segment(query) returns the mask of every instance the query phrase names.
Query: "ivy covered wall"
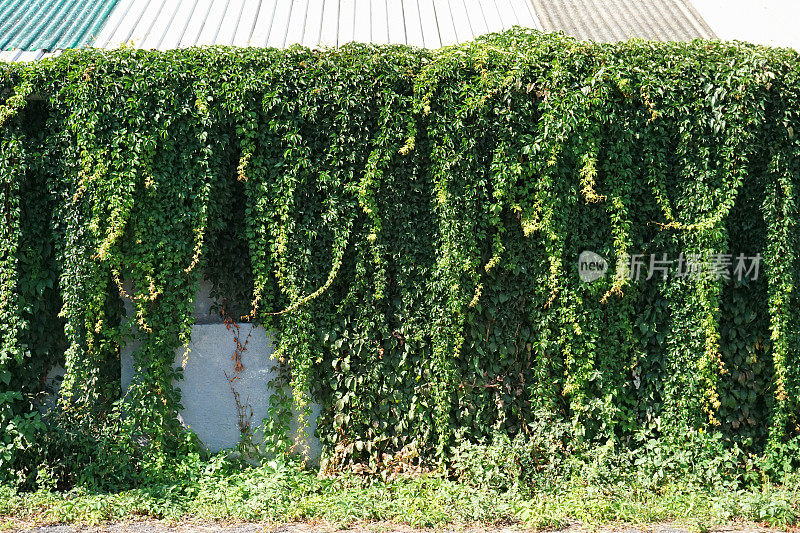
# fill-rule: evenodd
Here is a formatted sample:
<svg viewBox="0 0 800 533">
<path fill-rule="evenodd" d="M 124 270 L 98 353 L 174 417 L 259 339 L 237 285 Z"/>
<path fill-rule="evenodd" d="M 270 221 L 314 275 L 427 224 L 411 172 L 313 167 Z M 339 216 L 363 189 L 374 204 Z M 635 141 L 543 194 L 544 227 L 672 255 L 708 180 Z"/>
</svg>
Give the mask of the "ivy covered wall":
<svg viewBox="0 0 800 533">
<path fill-rule="evenodd" d="M 429 463 L 441 459 L 456 442 L 529 432 L 543 421 L 568 424 L 570 440 L 634 447 L 647 438 L 669 438 L 689 428 L 719 432 L 727 442 L 786 466 L 788 444 L 798 437 L 800 375 L 796 190 L 800 173 L 800 59 L 797 52 L 718 42 L 592 44 L 518 29 L 440 51 L 352 45 L 335 50 L 202 48 L 167 52 L 132 50 L 67 52 L 53 60 L 0 67 L 0 212 L 0 428 L 0 465 L 24 483 L 42 460 L 62 465 L 65 483 L 93 473 L 110 457 L 130 465 L 128 475 L 196 449 L 192 437 L 178 423 L 180 372 L 172 367 L 174 350 L 189 344 L 193 299 L 202 271 L 232 318 L 255 321 L 274 331 L 297 406 L 306 405 L 309 393 L 324 406 L 318 432 L 333 463 L 380 462 L 383 453 L 409 450 Z M 712 256 L 762 255 L 761 276 L 741 279 L 706 273 L 635 278 L 625 266 L 633 255 Z M 66 369 L 57 407 L 43 419 L 36 408 L 46 371 L 57 362 Z M 124 397 L 119 396 L 119 345 L 132 334 L 138 343 L 134 381 Z M 578 275 L 578 255 L 588 249 L 609 260 L 610 274 L 587 284 Z M 133 298 L 134 313 L 123 312 L 121 294 Z"/>
</svg>

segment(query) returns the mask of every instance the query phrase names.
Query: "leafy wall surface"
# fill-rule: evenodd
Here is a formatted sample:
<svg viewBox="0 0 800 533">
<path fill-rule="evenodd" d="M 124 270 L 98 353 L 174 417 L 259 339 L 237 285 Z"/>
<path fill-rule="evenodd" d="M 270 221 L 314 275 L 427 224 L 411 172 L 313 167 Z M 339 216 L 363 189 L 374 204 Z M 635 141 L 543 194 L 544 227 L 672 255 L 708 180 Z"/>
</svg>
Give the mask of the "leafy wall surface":
<svg viewBox="0 0 800 533">
<path fill-rule="evenodd" d="M 800 381 L 796 190 L 800 173 L 800 57 L 793 51 L 717 42 L 592 44 L 518 29 L 442 50 L 350 45 L 337 50 L 203 48 L 164 52 L 133 50 L 68 52 L 56 59 L 1 67 L 0 242 L 0 465 L 24 481 L 38 461 L 65 461 L 65 477 L 79 476 L 102 458 L 115 457 L 138 471 L 142 460 L 191 453 L 195 445 L 174 417 L 180 406 L 180 372 L 171 367 L 175 350 L 189 343 L 193 298 L 203 272 L 230 315 L 262 323 L 275 333 L 295 401 L 302 408 L 309 393 L 324 406 L 318 432 L 333 463 L 380 462 L 384 453 L 412 453 L 432 462 L 459 442 L 538 431 L 544 421 L 567 424 L 571 440 L 635 447 L 641 435 L 664 436 L 687 428 L 719 431 L 730 445 L 775 458 L 798 433 Z M 761 256 L 761 275 L 744 277 L 701 271 L 685 276 L 675 269 L 635 278 L 630 257 L 670 257 Z M 36 408 L 46 371 L 60 361 L 66 370 L 56 409 L 42 419 Z M 119 397 L 119 345 L 132 335 L 137 340 L 136 375 L 127 395 Z M 578 257 L 587 250 L 608 260 L 608 274 L 589 283 L 579 277 Z M 126 317 L 120 302 L 124 281 L 131 285 L 135 312 Z"/>
</svg>

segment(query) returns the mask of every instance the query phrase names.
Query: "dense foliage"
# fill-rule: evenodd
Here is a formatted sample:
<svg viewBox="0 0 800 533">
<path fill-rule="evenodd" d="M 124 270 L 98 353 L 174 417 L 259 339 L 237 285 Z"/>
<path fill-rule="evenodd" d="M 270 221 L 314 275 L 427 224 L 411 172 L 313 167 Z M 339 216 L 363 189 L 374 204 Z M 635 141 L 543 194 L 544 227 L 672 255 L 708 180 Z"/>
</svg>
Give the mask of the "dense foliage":
<svg viewBox="0 0 800 533">
<path fill-rule="evenodd" d="M 188 475 L 165 483 L 147 484 L 111 493 L 96 492 L 86 487 L 76 487 L 66 492 L 49 490 L 51 480 L 41 480 L 37 491 L 18 491 L 0 484 L 0 526 L 6 531 L 27 530 L 47 524 L 97 524 L 149 517 L 163 519 L 169 527 L 180 521 L 214 526 L 208 521 L 261 521 L 269 524 L 308 521 L 324 531 L 364 528 L 365 522 L 384 521 L 397 530 L 400 523 L 445 532 L 459 527 L 465 531 L 509 529 L 550 530 L 578 522 L 584 527 L 623 529 L 622 523 L 637 526 L 637 531 L 647 530 L 642 526 L 667 522 L 674 529 L 693 531 L 721 530 L 719 525 L 732 523 L 742 529 L 742 520 L 773 526 L 778 531 L 791 531 L 800 510 L 800 489 L 769 486 L 740 490 L 718 487 L 702 489 L 681 482 L 655 491 L 641 485 L 595 477 L 602 472 L 595 464 L 582 472 L 587 478 L 573 480 L 532 494 L 515 490 L 498 491 L 497 481 L 509 483 L 520 466 L 500 456 L 496 472 L 460 482 L 431 474 L 386 480 L 344 474 L 326 478 L 275 460 L 256 467 L 245 467 L 220 455 L 209 461 L 196 463 L 188 468 Z M 384 524 L 368 524 L 374 530 Z M 754 525 L 751 530 L 765 530 Z"/>
<path fill-rule="evenodd" d="M 274 331 L 298 407 L 313 398 L 325 407 L 318 427 L 332 470 L 364 461 L 379 469 L 394 457 L 447 458 L 455 444 L 488 442 L 496 434 L 548 443 L 551 455 L 592 444 L 636 451 L 661 441 L 673 449 L 733 450 L 771 474 L 796 468 L 800 414 L 800 320 L 796 190 L 800 173 L 800 57 L 793 51 L 717 42 L 595 44 L 515 29 L 442 51 L 351 45 L 336 50 L 203 48 L 164 52 L 133 50 L 67 52 L 55 59 L 1 67 L 0 228 L 0 473 L 31 483 L 44 462 L 65 486 L 90 478 L 121 482 L 158 469 L 171 458 L 196 452 L 195 439 L 178 424 L 180 366 L 173 363 L 190 339 L 193 296 L 203 275 L 227 308 Z M 630 279 L 625 259 L 637 254 L 682 254 L 763 256 L 760 277 L 727 279 L 711 274 Z M 587 284 L 578 277 L 578 255 L 586 249 L 610 260 L 612 274 Z M 40 416 L 45 373 L 58 362 L 67 370 L 55 406 Z M 124 397 L 119 394 L 119 346 L 136 341 L 134 382 Z M 134 312 L 126 316 L 121 297 L 132 299 Z"/>
</svg>

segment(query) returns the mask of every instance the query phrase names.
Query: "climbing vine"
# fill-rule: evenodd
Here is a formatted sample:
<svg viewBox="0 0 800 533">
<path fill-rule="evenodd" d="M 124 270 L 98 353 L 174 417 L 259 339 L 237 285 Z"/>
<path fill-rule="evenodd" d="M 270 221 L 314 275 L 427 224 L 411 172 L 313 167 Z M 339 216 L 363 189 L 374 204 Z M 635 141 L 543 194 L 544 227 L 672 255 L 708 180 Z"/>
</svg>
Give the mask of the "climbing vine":
<svg viewBox="0 0 800 533">
<path fill-rule="evenodd" d="M 270 331 L 289 387 L 273 410 L 287 422 L 286 393 L 306 420 L 313 400 L 323 405 L 317 426 L 331 470 L 357 462 L 379 464 L 395 452 L 446 462 L 451 446 L 464 440 L 481 441 L 496 432 L 528 434 L 539 417 L 568 422 L 577 441 L 631 445 L 642 432 L 661 438 L 706 428 L 776 464 L 793 465 L 789 451 L 800 435 L 797 199 L 800 157 L 800 57 L 793 51 L 717 42 L 592 44 L 518 29 L 437 51 L 355 44 L 332 50 L 203 48 L 174 51 L 70 51 L 54 59 L 0 67 L 0 333 L 0 466 L 23 483 L 33 478 L 38 460 L 69 457 L 78 469 L 107 456 L 127 458 L 133 475 L 195 448 L 191 434 L 178 423 L 180 380 L 192 329 L 192 299 L 204 279 L 232 321 L 261 323 Z M 728 270 L 681 272 L 677 261 L 654 272 L 656 261 L 725 258 Z M 579 277 L 578 258 L 585 250 L 607 259 L 608 273 L 590 282 Z M 118 355 L 124 346 L 134 346 L 134 380 L 121 392 Z M 734 257 L 761 257 L 760 276 L 733 276 Z M 46 375 L 60 364 L 65 374 L 56 392 Z M 270 434 L 289 448 L 272 423 Z"/>
</svg>

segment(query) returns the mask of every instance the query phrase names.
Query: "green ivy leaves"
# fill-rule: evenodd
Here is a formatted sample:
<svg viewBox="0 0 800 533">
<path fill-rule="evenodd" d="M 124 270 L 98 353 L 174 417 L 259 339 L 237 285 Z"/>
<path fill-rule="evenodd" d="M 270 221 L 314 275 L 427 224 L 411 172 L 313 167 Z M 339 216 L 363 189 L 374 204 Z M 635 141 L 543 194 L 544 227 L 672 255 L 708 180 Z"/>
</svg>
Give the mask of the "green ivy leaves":
<svg viewBox="0 0 800 533">
<path fill-rule="evenodd" d="M 733 441 L 756 411 L 772 418 L 747 435 L 753 452 L 797 436 L 799 379 L 796 240 L 800 89 L 796 53 L 714 42 L 592 44 L 518 29 L 437 51 L 355 45 L 333 50 L 204 48 L 164 52 L 132 50 L 67 52 L 55 60 L 2 67 L 0 230 L 0 424 L 33 413 L 42 371 L 64 360 L 59 414 L 95 436 L 113 429 L 164 460 L 186 443 L 175 415 L 181 409 L 175 356 L 188 344 L 192 326 L 192 298 L 203 275 L 225 307 L 272 330 L 296 405 L 306 412 L 310 397 L 324 404 L 319 434 L 339 467 L 358 460 L 381 464 L 396 451 L 413 449 L 425 459 L 444 458 L 457 439 L 479 440 L 498 430 L 513 434 L 529 432 L 539 412 L 571 424 L 575 439 L 631 444 L 638 431 L 666 434 L 687 427 L 721 426 Z M 581 250 L 592 250 L 617 263 L 631 253 L 764 253 L 766 284 L 728 286 L 719 281 L 629 280 L 624 268 L 590 286 L 580 282 L 573 266 Z M 114 368 L 122 345 L 136 341 L 136 375 L 131 389 L 121 398 Z M 741 331 L 742 300 L 759 309 L 746 336 Z M 48 209 L 35 209 L 25 190 L 40 195 Z M 119 299 L 129 298 L 133 314 L 124 318 Z M 34 93 L 44 99 L 35 114 L 28 112 Z M 33 306 L 40 305 L 47 320 L 34 318 Z M 772 388 L 755 394 L 755 384 L 770 383 Z M 747 389 L 747 402 L 731 400 Z"/>
</svg>

